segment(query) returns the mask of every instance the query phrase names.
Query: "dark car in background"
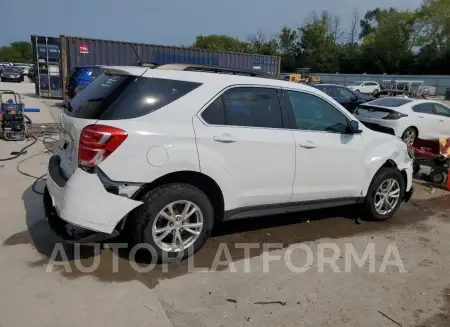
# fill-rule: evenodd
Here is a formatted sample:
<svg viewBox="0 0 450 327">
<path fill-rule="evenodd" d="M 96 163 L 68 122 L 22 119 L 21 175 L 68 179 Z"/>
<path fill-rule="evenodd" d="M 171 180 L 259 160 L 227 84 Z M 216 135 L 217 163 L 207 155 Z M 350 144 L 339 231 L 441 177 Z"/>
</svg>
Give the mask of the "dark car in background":
<svg viewBox="0 0 450 327">
<path fill-rule="evenodd" d="M 80 66 L 75 68 L 71 73 L 68 78 L 67 85 L 67 90 L 69 99 L 71 99 L 88 85 L 97 77 L 102 73 L 101 68 L 103 66 L 94 65 L 96 66 Z"/>
<path fill-rule="evenodd" d="M 0 78 L 1 82 L 19 82 L 19 83 L 24 81 L 24 75 L 22 74 L 22 70 L 19 69 L 14 67 L 7 67 L 2 70 L 0 74 Z"/>
<path fill-rule="evenodd" d="M 358 106 L 363 103 L 370 101 L 377 99 L 370 95 L 364 94 L 359 92 L 353 91 L 349 89 L 344 86 L 332 84 L 315 84 L 314 87 L 322 91 L 333 98 L 350 112 L 353 113 Z"/>
</svg>

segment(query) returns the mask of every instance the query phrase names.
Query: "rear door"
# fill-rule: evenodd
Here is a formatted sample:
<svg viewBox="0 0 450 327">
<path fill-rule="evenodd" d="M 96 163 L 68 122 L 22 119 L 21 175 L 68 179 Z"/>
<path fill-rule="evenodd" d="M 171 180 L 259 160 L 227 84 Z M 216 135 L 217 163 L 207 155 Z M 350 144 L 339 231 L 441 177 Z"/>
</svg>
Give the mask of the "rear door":
<svg viewBox="0 0 450 327">
<path fill-rule="evenodd" d="M 272 204 L 287 203 L 291 197 L 295 166 L 295 145 L 292 132 L 283 118 L 280 101 L 280 92 L 279 88 L 252 86 L 234 86 L 226 90 L 212 101 L 199 115 L 194 118 L 194 125 L 200 162 L 200 170 L 218 179 L 224 179 L 223 185 L 232 185 L 232 193 L 225 205 L 226 210 L 236 208 Z"/>
</svg>

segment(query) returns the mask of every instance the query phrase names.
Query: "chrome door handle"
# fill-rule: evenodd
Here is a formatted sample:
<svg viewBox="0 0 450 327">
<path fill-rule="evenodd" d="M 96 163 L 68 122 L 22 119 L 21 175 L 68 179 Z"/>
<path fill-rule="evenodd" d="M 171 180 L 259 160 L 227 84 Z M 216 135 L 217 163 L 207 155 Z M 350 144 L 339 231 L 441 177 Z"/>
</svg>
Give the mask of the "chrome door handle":
<svg viewBox="0 0 450 327">
<path fill-rule="evenodd" d="M 233 143 L 237 141 L 230 135 L 228 134 L 224 134 L 220 136 L 215 136 L 213 137 L 214 141 L 224 143 Z"/>
<path fill-rule="evenodd" d="M 418 116 L 418 118 L 425 118 L 422 116 Z"/>
</svg>

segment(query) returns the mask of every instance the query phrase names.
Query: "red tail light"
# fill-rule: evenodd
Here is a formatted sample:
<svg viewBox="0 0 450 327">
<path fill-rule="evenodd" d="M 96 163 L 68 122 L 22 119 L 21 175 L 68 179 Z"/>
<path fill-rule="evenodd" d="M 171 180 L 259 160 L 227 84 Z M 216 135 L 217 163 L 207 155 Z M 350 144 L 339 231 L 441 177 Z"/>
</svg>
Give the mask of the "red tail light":
<svg viewBox="0 0 450 327">
<path fill-rule="evenodd" d="M 116 150 L 124 141 L 128 135 L 125 131 L 114 127 L 102 125 L 89 125 L 82 129 L 80 137 L 80 141 L 78 153 L 78 161 L 79 167 L 92 168 L 98 165 Z"/>
</svg>

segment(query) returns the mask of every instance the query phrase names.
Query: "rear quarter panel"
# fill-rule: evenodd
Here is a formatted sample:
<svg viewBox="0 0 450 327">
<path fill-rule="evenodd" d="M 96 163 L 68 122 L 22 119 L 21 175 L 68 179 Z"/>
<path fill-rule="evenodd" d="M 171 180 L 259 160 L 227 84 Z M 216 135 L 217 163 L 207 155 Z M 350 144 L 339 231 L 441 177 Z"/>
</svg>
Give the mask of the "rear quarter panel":
<svg viewBox="0 0 450 327">
<path fill-rule="evenodd" d="M 103 124 L 120 128 L 128 133 L 128 137 L 118 149 L 99 165 L 109 178 L 116 181 L 140 183 L 149 183 L 160 177 L 173 172 L 184 171 L 191 171 L 200 172 L 199 161 L 192 119 L 203 105 L 210 100 L 212 93 L 204 88 L 208 87 L 203 85 L 182 98 L 175 101 L 164 107 L 144 116 L 132 119 L 99 121 L 98 124 Z"/>
</svg>

